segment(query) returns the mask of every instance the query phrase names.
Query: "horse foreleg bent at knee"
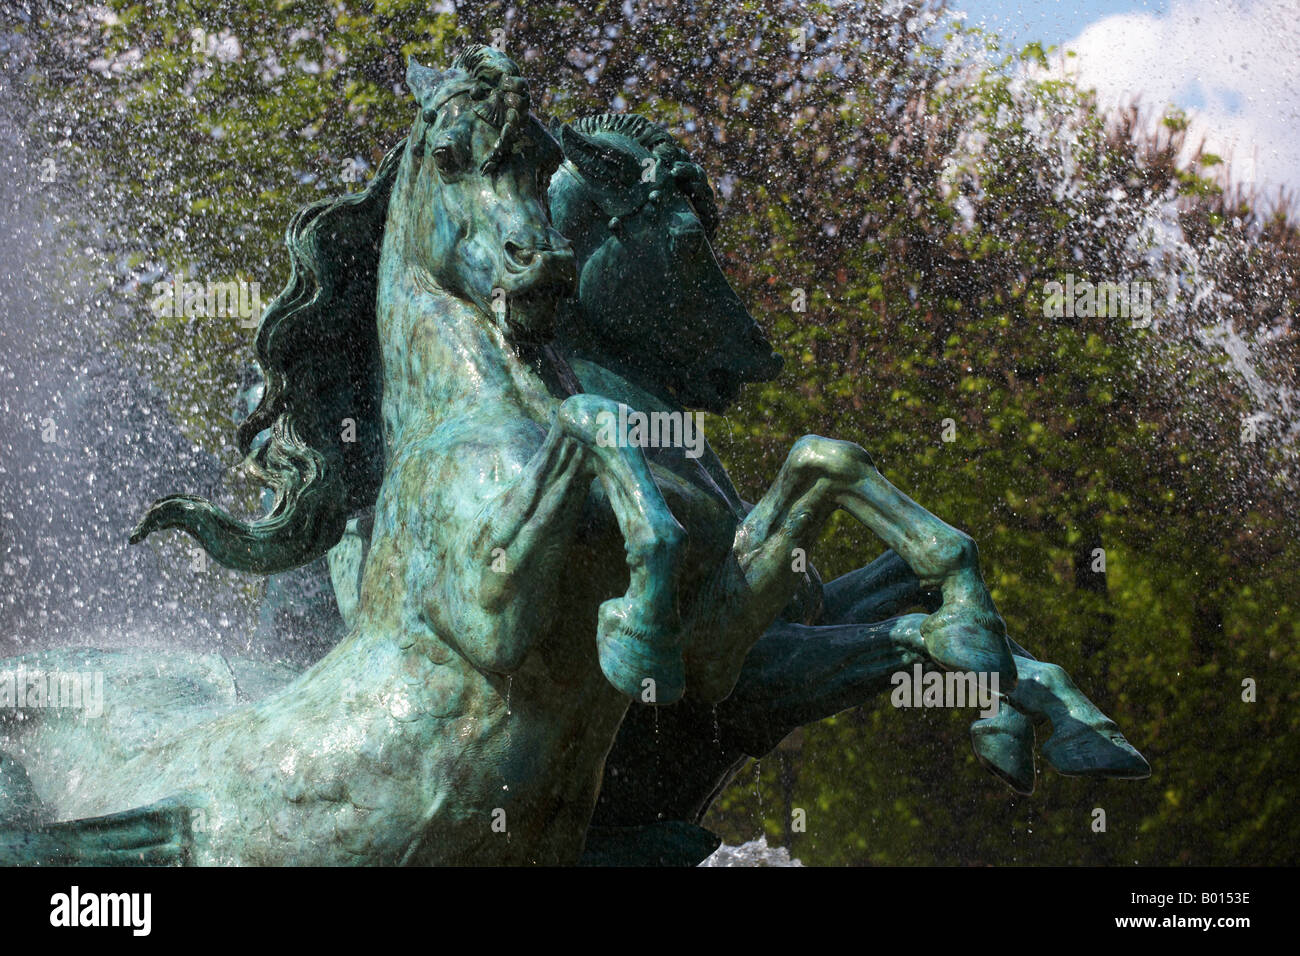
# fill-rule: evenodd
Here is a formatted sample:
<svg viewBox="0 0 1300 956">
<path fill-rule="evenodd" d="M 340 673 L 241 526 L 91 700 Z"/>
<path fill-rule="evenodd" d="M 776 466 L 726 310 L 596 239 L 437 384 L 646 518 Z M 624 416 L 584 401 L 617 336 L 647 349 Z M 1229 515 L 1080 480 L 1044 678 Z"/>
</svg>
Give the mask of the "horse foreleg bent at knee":
<svg viewBox="0 0 1300 956">
<path fill-rule="evenodd" d="M 929 658 L 944 668 L 998 674 L 1001 687 L 1012 688 L 1017 676 L 1004 625 L 990 598 L 979 569 L 975 541 L 926 511 L 884 479 L 866 452 L 855 444 L 808 435 L 796 442 L 774 482 L 738 528 L 729 562 L 716 576 L 711 599 L 688 625 L 694 656 L 707 666 L 709 682 L 718 700 L 726 696 L 738 675 L 745 651 L 782 610 L 802 581 L 798 559 L 811 549 L 830 515 L 839 508 L 849 512 L 883 540 L 917 577 L 920 588 L 939 592 L 940 605 L 921 625 Z M 701 632 L 711 635 L 707 645 L 696 641 Z"/>
<path fill-rule="evenodd" d="M 1008 636 L 1019 678 L 1016 686 L 1004 695 L 998 715 L 976 721 L 971 728 L 973 749 L 983 765 L 1019 792 L 1033 791 L 1035 725 L 1050 724 L 1052 731 L 1041 747 L 1048 764 L 1062 774 L 1134 779 L 1149 776 L 1149 765 L 1110 720 L 1058 665 L 1040 660 Z M 895 553 L 889 551 L 865 567 L 826 583 L 821 617 L 817 623 L 824 625 L 864 623 L 920 605 L 932 609 L 937 595 L 924 589 L 919 579 Z"/>
<path fill-rule="evenodd" d="M 543 442 L 518 479 L 480 510 L 480 518 L 462 533 L 460 552 L 469 555 L 470 568 L 447 575 L 431 612 L 457 615 L 446 629 L 476 664 L 503 673 L 516 666 L 548 624 L 547 614 L 557 611 L 548 593 L 567 566 L 593 479 L 600 481 L 625 542 L 630 575 L 627 593 L 602 603 L 597 634 L 601 668 L 613 685 L 630 696 L 643 692 L 646 680 L 654 683 L 657 700 L 667 703 L 680 697 L 684 685 L 680 625 L 677 614 L 676 593 L 679 559 L 686 535 L 660 495 L 641 449 L 606 445 L 597 439 L 602 414 L 617 414 L 617 403 L 596 396 L 579 394 L 563 401 Z"/>
</svg>

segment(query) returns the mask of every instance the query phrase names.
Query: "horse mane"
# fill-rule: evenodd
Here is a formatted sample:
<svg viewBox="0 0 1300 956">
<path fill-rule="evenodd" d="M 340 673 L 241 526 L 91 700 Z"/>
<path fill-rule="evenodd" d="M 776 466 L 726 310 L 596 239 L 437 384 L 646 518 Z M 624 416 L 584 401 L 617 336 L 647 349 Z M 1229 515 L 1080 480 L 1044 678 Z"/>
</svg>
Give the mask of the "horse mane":
<svg viewBox="0 0 1300 956">
<path fill-rule="evenodd" d="M 611 133 L 630 139 L 645 148 L 665 168 L 672 171 L 680 189 L 687 197 L 703 225 L 710 240 L 714 237 L 720 221 L 715 198 L 704 170 L 666 129 L 638 114 L 624 113 L 606 113 L 577 119 L 570 125 L 582 134 Z"/>
<path fill-rule="evenodd" d="M 237 434 L 240 451 L 247 456 L 257 435 L 268 427 L 296 433 L 312 448 L 327 448 L 341 463 L 348 511 L 372 504 L 383 475 L 383 447 L 380 408 L 382 386 L 376 313 L 378 265 L 390 197 L 405 146 L 405 138 L 387 152 L 372 180 L 362 192 L 308 205 L 294 215 L 285 233 L 292 269 L 289 283 L 266 310 L 256 336 L 255 353 L 266 382 L 261 402 L 242 424 Z M 348 418 L 355 424 L 355 442 L 340 439 Z M 261 453 L 253 459 L 254 469 L 261 465 Z M 280 439 L 275 433 L 265 448 Z"/>
<path fill-rule="evenodd" d="M 291 219 L 285 238 L 291 262 L 291 279 L 262 316 L 255 340 L 255 356 L 266 383 L 260 403 L 238 428 L 237 440 L 254 476 L 272 489 L 275 500 L 267 516 L 244 523 L 197 495 L 172 495 L 154 503 L 131 535 L 132 544 L 163 528 L 180 528 L 195 537 L 218 563 L 239 570 L 269 575 L 299 567 L 324 554 L 340 540 L 350 516 L 374 503 L 383 477 L 382 372 L 377 320 L 378 267 L 390 200 L 407 142 L 405 138 L 385 155 L 374 178 L 361 192 L 304 206 Z M 476 113 L 501 130 L 484 167 L 488 171 L 510 153 L 529 115 L 528 87 L 514 62 L 493 48 L 472 44 L 458 54 L 446 76 L 425 70 L 451 96 L 469 93 Z M 418 136 L 439 104 L 425 103 L 412 135 Z M 255 438 L 269 428 L 270 438 L 253 452 Z"/>
<path fill-rule="evenodd" d="M 292 267 L 289 281 L 263 314 L 255 339 L 255 357 L 266 383 L 260 403 L 238 427 L 237 440 L 254 476 L 272 489 L 275 502 L 266 517 L 244 523 L 199 497 L 177 494 L 154 503 L 130 538 L 134 543 L 160 528 L 180 528 L 195 536 L 219 564 L 268 575 L 303 565 L 325 553 L 341 538 L 349 515 L 373 503 L 383 476 L 384 454 L 380 405 L 382 385 L 376 311 L 378 264 L 391 192 L 401 163 L 405 138 L 387 153 L 370 183 L 360 192 L 303 206 L 292 218 L 284 236 Z M 269 427 L 270 438 L 250 455 L 255 438 Z"/>
</svg>

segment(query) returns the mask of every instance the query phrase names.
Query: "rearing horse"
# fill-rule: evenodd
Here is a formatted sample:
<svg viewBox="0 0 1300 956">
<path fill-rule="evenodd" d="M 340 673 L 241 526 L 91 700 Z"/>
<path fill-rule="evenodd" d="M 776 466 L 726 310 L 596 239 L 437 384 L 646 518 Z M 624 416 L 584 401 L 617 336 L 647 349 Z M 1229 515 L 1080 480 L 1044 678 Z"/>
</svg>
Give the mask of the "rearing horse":
<svg viewBox="0 0 1300 956">
<path fill-rule="evenodd" d="M 240 433 L 243 446 L 267 426 L 273 433 L 253 458 L 277 497 L 268 517 L 246 524 L 191 495 L 162 499 L 145 516 L 132 540 L 168 526 L 185 529 L 227 566 L 266 574 L 303 564 L 335 544 L 350 511 L 375 501 L 375 525 L 356 624 L 330 653 L 297 679 L 255 703 L 136 744 L 125 755 L 86 743 L 86 730 L 43 719 L 10 730 L 4 749 L 22 755 L 23 770 L 0 774 L 0 786 L 40 800 L 33 817 L 68 821 L 54 836 L 75 843 L 123 818 L 80 819 L 178 804 L 197 816 L 189 853 L 199 863 L 559 863 L 576 861 L 599 787 L 601 765 L 631 696 L 651 681 L 664 702 L 680 696 L 686 680 L 676 588 L 686 537 L 660 494 L 641 450 L 601 443 L 598 419 L 619 409 L 612 400 L 579 394 L 568 367 L 548 348 L 557 300 L 573 291 L 574 254 L 546 220 L 544 193 L 559 147 L 528 111 L 528 89 L 515 64 L 490 47 L 472 47 L 443 75 L 412 63 L 407 82 L 422 107 L 408 138 L 388 155 L 364 193 L 301 210 L 288 229 L 294 276 L 258 328 L 257 353 L 268 387 Z M 85 776 L 58 759 L 73 738 L 98 764 Z"/>
<path fill-rule="evenodd" d="M 553 224 L 573 241 L 581 275 L 578 297 L 564 307 L 558 344 L 585 387 L 644 411 L 681 415 L 689 405 L 724 412 L 744 382 L 773 377 L 770 347 L 724 278 L 709 246 L 719 218 L 705 174 L 667 131 L 635 114 L 609 114 L 582 119 L 558 131 L 566 161 L 550 182 Z M 585 859 L 608 862 L 695 861 L 713 845 L 684 824 L 697 823 L 730 777 L 749 757 L 761 757 L 797 726 L 832 715 L 890 687 L 890 677 L 917 664 L 933 668 L 924 637 L 925 615 L 908 610 L 936 611 L 942 602 L 898 554 L 890 551 L 870 565 L 823 585 L 810 564 L 804 575 L 786 573 L 795 586 L 794 598 L 749 650 L 735 691 L 714 708 L 691 698 L 655 713 L 633 705 L 611 752 Z M 1148 764 L 1058 666 L 1039 661 L 1013 642 L 1018 683 L 1005 692 L 999 714 L 971 726 L 971 741 L 981 763 L 1014 788 L 1026 793 L 1034 789 L 1034 723 L 1052 725 L 1041 752 L 1063 774 L 1124 778 L 1147 776 Z M 751 513 L 706 442 L 699 457 L 651 451 L 653 461 L 729 507 L 738 521 Z"/>
</svg>

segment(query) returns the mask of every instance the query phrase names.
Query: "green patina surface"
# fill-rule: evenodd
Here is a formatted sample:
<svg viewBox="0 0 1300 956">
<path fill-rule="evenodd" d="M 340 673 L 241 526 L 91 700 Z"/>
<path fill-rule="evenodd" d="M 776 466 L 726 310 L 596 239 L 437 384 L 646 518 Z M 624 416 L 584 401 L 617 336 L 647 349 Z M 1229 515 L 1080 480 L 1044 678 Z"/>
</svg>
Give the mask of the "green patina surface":
<svg viewBox="0 0 1300 956">
<path fill-rule="evenodd" d="M 709 245 L 718 217 L 704 172 L 663 130 L 635 117 L 600 116 L 548 131 L 529 112 L 529 85 L 503 53 L 473 46 L 442 73 L 412 64 L 407 79 L 421 112 L 364 192 L 303 208 L 287 229 L 293 278 L 262 319 L 255 348 L 265 387 L 239 438 L 274 497 L 266 517 L 246 523 L 193 496 L 157 502 L 133 537 L 180 527 L 226 566 L 264 575 L 294 570 L 326 556 L 347 633 L 304 674 L 231 660 L 150 653 L 57 652 L 5 663 L 4 668 L 102 669 L 109 687 L 102 719 L 48 710 L 0 727 L 0 860 L 232 864 L 569 863 L 694 862 L 713 845 L 697 824 L 738 765 L 771 749 L 791 729 L 861 702 L 913 666 L 997 677 L 1001 706 L 971 728 L 980 761 L 1017 790 L 1033 789 L 1035 724 L 1052 726 L 1041 753 L 1061 773 L 1139 778 L 1148 766 L 1058 667 L 1036 661 L 1010 639 L 982 580 L 975 543 L 891 487 L 858 445 L 811 435 L 797 441 L 772 485 L 756 504 L 744 503 L 711 449 L 681 440 L 656 448 L 609 428 L 638 411 L 684 425 L 688 409 L 725 410 L 746 382 L 770 379 L 780 362 L 719 268 Z M 890 550 L 876 562 L 824 585 L 802 559 L 837 510 L 861 520 Z"/>
</svg>

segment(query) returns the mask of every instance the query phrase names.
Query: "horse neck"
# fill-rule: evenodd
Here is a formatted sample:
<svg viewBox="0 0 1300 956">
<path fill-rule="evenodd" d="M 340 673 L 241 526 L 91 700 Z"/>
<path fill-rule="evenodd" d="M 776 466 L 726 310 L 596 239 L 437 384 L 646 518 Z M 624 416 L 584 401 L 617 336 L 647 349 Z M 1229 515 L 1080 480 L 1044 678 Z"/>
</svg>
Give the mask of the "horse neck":
<svg viewBox="0 0 1300 956">
<path fill-rule="evenodd" d="M 656 381 L 619 356 L 597 346 L 582 346 L 566 341 L 561 343 L 560 349 L 579 381 L 584 391 L 601 395 L 642 411 L 684 411 L 684 406 Z M 745 514 L 741 496 L 711 445 L 706 441 L 704 454 L 699 463 L 727 502 L 739 516 Z M 586 316 L 587 321 L 579 324 L 587 328 L 599 328 L 603 319 Z"/>
<path fill-rule="evenodd" d="M 628 364 L 601 351 L 567 346 L 564 350 L 585 391 L 601 395 L 643 411 L 682 411 L 683 407 L 678 401 Z"/>
<path fill-rule="evenodd" d="M 529 356 L 513 348 L 492 320 L 474 305 L 438 286 L 427 270 L 411 260 L 400 229 L 386 234 L 380 261 L 377 317 L 383 361 L 383 406 L 395 442 L 411 427 L 427 434 L 428 428 L 451 418 L 470 414 L 481 415 L 495 408 L 544 422 L 549 421 L 557 400 Z"/>
</svg>

